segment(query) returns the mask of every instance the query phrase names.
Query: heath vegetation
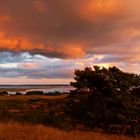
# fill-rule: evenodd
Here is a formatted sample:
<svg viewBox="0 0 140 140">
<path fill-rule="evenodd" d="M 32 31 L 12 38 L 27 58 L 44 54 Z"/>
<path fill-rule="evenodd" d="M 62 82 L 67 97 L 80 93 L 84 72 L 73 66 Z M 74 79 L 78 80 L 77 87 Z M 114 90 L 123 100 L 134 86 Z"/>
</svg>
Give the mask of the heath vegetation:
<svg viewBox="0 0 140 140">
<path fill-rule="evenodd" d="M 75 70 L 75 82 L 71 82 L 71 85 L 76 88 L 68 94 L 61 94 L 57 92 L 54 94 L 50 93 L 45 95 L 42 91 L 36 92 L 29 92 L 25 95 L 18 94 L 14 96 L 8 96 L 6 92 L 1 93 L 0 100 L 0 118 L 1 124 L 0 133 L 12 124 L 6 123 L 7 122 L 12 121 L 21 123 L 28 124 L 36 124 L 37 128 L 36 133 L 42 133 L 37 129 L 41 127 L 44 137 L 48 137 L 47 133 L 45 134 L 50 128 L 46 128 L 44 126 L 49 127 L 47 126 L 58 128 L 62 130 L 51 129 L 53 131 L 57 134 L 62 136 L 57 137 L 63 137 L 62 140 L 67 136 L 67 139 L 73 140 L 92 139 L 93 136 L 98 139 L 99 136 L 101 140 L 103 140 L 107 138 L 101 138 L 103 135 L 100 136 L 98 133 L 93 133 L 96 131 L 105 132 L 110 134 L 114 133 L 123 135 L 127 135 L 137 137 L 140 133 L 140 75 L 131 73 L 127 73 L 122 71 L 115 67 L 106 68 L 102 67 L 95 66 L 92 68 L 88 67 L 83 70 Z M 82 132 L 78 132 L 76 137 L 71 136 L 74 130 L 82 130 Z M 26 127 L 22 128 L 21 124 L 14 123 L 18 126 L 24 131 L 26 131 Z M 30 130 L 29 131 L 35 130 L 33 125 Z M 54 139 L 55 136 L 49 136 L 50 139 Z M 4 121 L 7 125 L 4 128 Z M 113 137 L 113 139 L 117 139 L 117 136 Z M 15 132 L 17 127 L 15 126 Z M 83 132 L 84 129 L 87 132 Z M 93 131 L 90 133 L 87 131 Z M 123 139 L 129 139 L 128 137 Z M 109 136 L 110 138 L 113 136 Z M 121 137 L 118 138 L 121 139 Z"/>
</svg>

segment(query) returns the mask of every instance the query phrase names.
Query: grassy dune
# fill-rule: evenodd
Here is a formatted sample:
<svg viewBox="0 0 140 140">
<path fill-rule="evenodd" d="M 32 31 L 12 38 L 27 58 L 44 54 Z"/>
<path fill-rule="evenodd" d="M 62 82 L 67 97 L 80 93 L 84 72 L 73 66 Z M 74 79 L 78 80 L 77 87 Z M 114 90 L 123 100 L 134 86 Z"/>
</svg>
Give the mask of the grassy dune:
<svg viewBox="0 0 140 140">
<path fill-rule="evenodd" d="M 57 129 L 46 127 L 45 127 L 42 125 L 35 125 L 23 124 L 12 122 L 8 122 L 6 123 L 0 123 L 0 140 L 134 140 L 133 138 L 125 137 L 126 136 L 109 135 L 93 132 L 73 131 L 69 132 L 65 132 Z M 137 140 L 139 139 L 138 137 Z"/>
</svg>

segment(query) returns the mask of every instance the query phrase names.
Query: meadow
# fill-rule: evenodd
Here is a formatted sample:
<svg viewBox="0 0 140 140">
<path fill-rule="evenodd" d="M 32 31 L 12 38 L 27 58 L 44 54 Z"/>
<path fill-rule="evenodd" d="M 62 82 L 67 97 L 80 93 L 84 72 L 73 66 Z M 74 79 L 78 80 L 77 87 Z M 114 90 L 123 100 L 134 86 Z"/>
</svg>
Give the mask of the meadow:
<svg viewBox="0 0 140 140">
<path fill-rule="evenodd" d="M 5 122 L 9 121 L 10 120 L 20 122 L 36 124 L 51 125 L 55 127 L 59 127 L 63 128 L 65 124 L 66 123 L 62 123 L 64 116 L 62 112 L 64 111 L 62 105 L 63 107 L 63 100 L 69 95 L 67 94 L 63 94 L 61 95 L 19 95 L 1 96 L 0 97 L 0 121 Z M 58 115 L 61 111 L 62 114 Z"/>
<path fill-rule="evenodd" d="M 46 95 L 29 95 L 31 96 L 25 95 L 18 95 L 4 96 L 0 96 L 0 101 L 11 101 L 9 100 L 14 101 L 26 101 L 38 99 L 39 101 L 39 99 L 42 100 L 40 99 L 44 100 L 42 99 L 47 100 L 58 99 L 62 99 L 68 96 L 68 94 L 64 94 L 56 96 Z"/>
<path fill-rule="evenodd" d="M 103 133 L 103 131 L 86 129 L 82 126 L 82 128 L 80 125 L 76 126 L 72 126 L 71 118 L 65 109 L 66 104 L 68 99 L 69 99 L 69 94 L 64 94 L 60 95 L 52 95 L 54 96 L 46 95 L 16 95 L 4 96 L 0 96 L 0 140 L 66 140 L 101 140 L 136 140 L 140 139 L 139 137 L 135 138 L 129 137 L 128 136 Z"/>
<path fill-rule="evenodd" d="M 76 131 L 78 130 L 68 132 L 60 130 L 50 127 L 46 127 L 42 125 L 34 125 L 22 123 L 11 122 L 8 122 L 4 123 L 0 123 L 0 140 L 137 140 L 140 138 L 135 138 L 135 139 L 130 137 L 117 135 L 112 135 L 95 132 L 80 131 Z"/>
</svg>

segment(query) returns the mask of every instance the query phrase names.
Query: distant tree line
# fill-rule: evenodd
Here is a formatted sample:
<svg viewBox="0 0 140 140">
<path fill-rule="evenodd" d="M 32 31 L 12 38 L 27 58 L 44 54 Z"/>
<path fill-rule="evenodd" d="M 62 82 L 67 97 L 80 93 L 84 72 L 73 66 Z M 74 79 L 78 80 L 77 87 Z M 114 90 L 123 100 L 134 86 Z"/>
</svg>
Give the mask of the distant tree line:
<svg viewBox="0 0 140 140">
<path fill-rule="evenodd" d="M 0 91 L 0 96 L 9 96 L 12 95 L 10 96 L 20 95 L 48 95 L 53 96 L 65 94 L 68 94 L 68 92 L 62 92 L 56 91 L 50 92 L 36 91 L 32 90 L 34 91 L 28 91 L 24 94 L 23 93 L 18 91 L 14 94 L 8 94 L 8 92 L 6 91 Z"/>
</svg>

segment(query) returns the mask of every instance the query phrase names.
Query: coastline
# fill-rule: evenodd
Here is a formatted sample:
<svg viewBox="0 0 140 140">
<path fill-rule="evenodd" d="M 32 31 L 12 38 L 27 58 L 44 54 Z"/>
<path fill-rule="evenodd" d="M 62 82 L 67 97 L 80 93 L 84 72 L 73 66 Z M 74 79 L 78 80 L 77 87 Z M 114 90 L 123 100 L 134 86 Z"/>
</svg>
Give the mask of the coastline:
<svg viewBox="0 0 140 140">
<path fill-rule="evenodd" d="M 7 85 L 3 86 L 5 85 L 0 85 L 0 92 L 8 92 L 8 94 L 16 94 L 18 92 L 22 93 L 20 94 L 25 94 L 29 91 L 41 91 L 45 93 L 49 93 L 53 92 L 52 93 L 56 92 L 65 93 L 69 93 L 71 89 L 72 91 L 74 88 L 69 85 L 9 85 L 9 86 Z"/>
</svg>

